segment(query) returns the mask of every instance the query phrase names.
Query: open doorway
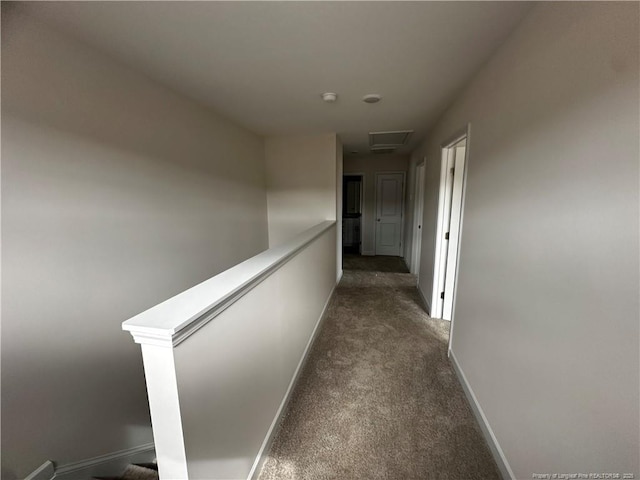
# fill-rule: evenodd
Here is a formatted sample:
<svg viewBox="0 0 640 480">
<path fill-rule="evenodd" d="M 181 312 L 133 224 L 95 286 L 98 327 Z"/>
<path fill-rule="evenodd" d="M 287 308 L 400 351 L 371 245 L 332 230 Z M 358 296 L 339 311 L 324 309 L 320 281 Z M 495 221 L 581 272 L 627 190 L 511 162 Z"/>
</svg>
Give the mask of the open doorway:
<svg viewBox="0 0 640 480">
<path fill-rule="evenodd" d="M 364 174 L 350 174 L 343 176 L 343 200 L 342 223 L 343 234 L 342 237 L 343 253 L 360 255 L 362 246 L 362 224 L 363 194 Z"/>
<path fill-rule="evenodd" d="M 466 167 L 468 154 L 468 127 L 442 145 L 441 172 L 434 266 L 434 276 L 432 298 L 432 317 L 452 321 L 455 301 L 456 279 L 458 262 L 463 205 Z"/>
</svg>

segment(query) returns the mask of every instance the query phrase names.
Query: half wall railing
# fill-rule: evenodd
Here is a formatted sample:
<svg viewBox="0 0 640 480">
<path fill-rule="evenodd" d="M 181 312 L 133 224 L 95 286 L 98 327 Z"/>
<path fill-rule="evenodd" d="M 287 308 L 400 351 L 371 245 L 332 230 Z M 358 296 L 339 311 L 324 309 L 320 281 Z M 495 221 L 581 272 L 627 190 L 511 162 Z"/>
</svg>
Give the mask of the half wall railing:
<svg viewBox="0 0 640 480">
<path fill-rule="evenodd" d="M 231 479 L 250 478 L 256 475 L 266 453 L 271 436 L 327 309 L 336 281 L 336 221 L 326 221 L 304 232 L 286 244 L 265 251 L 124 322 L 123 327 L 141 345 L 160 479 Z"/>
</svg>

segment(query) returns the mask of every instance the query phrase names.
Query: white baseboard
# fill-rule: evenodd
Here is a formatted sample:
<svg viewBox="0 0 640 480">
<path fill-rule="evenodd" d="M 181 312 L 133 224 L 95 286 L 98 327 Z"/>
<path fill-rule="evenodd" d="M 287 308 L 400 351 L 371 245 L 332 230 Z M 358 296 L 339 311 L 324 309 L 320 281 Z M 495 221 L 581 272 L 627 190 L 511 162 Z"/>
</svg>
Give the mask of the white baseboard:
<svg viewBox="0 0 640 480">
<path fill-rule="evenodd" d="M 26 476 L 24 480 L 49 480 L 53 478 L 55 474 L 55 466 L 53 462 L 48 460 L 44 463 L 33 472 L 27 476 Z"/>
<path fill-rule="evenodd" d="M 431 316 L 431 308 L 430 304 L 424 295 L 421 289 L 419 284 L 418 283 L 417 288 L 418 292 L 421 299 L 424 304 L 425 307 L 428 315 Z"/>
<path fill-rule="evenodd" d="M 361 254 L 363 256 L 375 256 L 375 251 L 365 251 L 363 250 Z"/>
<path fill-rule="evenodd" d="M 55 469 L 55 475 L 50 479 L 59 480 L 85 480 L 94 476 L 120 476 L 129 463 L 145 463 L 152 462 L 155 458 L 154 443 L 149 443 L 143 445 L 95 457 L 81 461 L 60 466 Z M 36 480 L 42 480 L 40 477 Z"/>
<path fill-rule="evenodd" d="M 341 280 L 343 276 L 344 271 L 345 270 L 341 269 L 340 270 L 338 273 L 336 284 L 337 285 Z"/>
<path fill-rule="evenodd" d="M 449 356 L 455 372 L 461 385 L 475 417 L 490 448 L 491 452 L 498 467 L 501 475 L 504 480 L 515 480 L 515 476 L 482 409 L 457 360 L 452 350 Z"/>
<path fill-rule="evenodd" d="M 335 292 L 337 284 L 335 284 L 330 293 L 303 353 L 302 357 L 297 366 L 292 379 L 289 385 L 282 401 L 278 409 L 248 476 L 248 480 L 256 480 L 267 457 L 276 429 L 289 402 L 294 388 L 307 360 L 313 344 L 327 315 L 329 306 Z"/>
</svg>

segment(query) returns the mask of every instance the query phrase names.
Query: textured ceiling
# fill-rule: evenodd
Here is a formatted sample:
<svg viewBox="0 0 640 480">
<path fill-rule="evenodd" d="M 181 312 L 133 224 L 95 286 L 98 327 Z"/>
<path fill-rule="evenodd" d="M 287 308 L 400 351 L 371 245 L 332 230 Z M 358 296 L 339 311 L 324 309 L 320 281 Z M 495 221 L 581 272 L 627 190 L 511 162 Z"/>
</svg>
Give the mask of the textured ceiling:
<svg viewBox="0 0 640 480">
<path fill-rule="evenodd" d="M 427 129 L 453 100 L 455 95 L 491 55 L 528 11 L 531 4 L 523 2 L 144 2 L 24 2 L 20 8 L 88 43 L 165 84 L 203 103 L 254 132 L 267 135 L 303 134 L 335 131 L 342 137 L 346 153 L 355 150 L 368 154 L 368 131 L 416 130 L 404 151 L 409 152 L 425 135 Z M 379 104 L 365 104 L 360 99 L 367 93 L 380 93 L 383 98 Z M 338 100 L 332 104 L 323 103 L 320 94 L 326 91 L 337 92 Z"/>
</svg>

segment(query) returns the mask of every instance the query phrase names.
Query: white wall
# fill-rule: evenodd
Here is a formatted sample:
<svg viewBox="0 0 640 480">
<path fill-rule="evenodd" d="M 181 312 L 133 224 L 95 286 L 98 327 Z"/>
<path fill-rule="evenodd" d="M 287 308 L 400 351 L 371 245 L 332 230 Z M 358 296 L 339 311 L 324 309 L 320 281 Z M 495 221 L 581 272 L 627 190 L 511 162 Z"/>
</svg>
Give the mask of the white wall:
<svg viewBox="0 0 640 480">
<path fill-rule="evenodd" d="M 337 194 L 336 190 L 337 152 L 337 136 L 333 133 L 307 136 L 268 137 L 265 141 L 265 150 L 269 232 L 269 245 L 272 247 L 290 239 L 299 233 L 325 220 L 336 220 Z"/>
<path fill-rule="evenodd" d="M 62 465 L 152 441 L 140 350 L 120 327 L 122 321 L 268 247 L 263 141 L 188 100 L 84 46 L 3 8 L 2 38 L 2 479 L 22 478 L 48 458 Z"/>
<path fill-rule="evenodd" d="M 364 174 L 364 182 L 362 228 L 362 255 L 375 255 L 375 224 L 376 208 L 375 203 L 376 173 L 391 172 L 406 172 L 408 168 L 408 157 L 399 155 L 371 155 L 367 156 L 348 157 L 344 159 L 344 174 L 359 173 Z M 403 249 L 406 250 L 403 241 Z"/>
<path fill-rule="evenodd" d="M 639 127 L 638 3 L 539 3 L 434 128 L 415 158 L 427 155 L 427 182 L 420 284 L 427 299 L 431 294 L 434 237 L 440 162 L 439 144 L 471 121 L 470 149 L 457 295 L 453 328 L 453 355 L 463 371 L 516 478 L 532 478 L 532 473 L 632 473 L 639 477 L 639 198 L 638 191 Z"/>
</svg>

